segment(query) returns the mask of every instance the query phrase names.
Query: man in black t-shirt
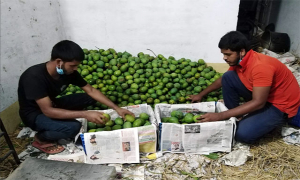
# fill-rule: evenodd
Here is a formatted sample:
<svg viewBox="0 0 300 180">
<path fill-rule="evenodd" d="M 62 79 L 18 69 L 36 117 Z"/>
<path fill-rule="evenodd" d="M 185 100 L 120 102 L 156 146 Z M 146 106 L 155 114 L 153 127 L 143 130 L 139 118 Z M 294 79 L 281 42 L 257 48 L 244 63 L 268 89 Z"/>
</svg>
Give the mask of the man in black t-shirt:
<svg viewBox="0 0 300 180">
<path fill-rule="evenodd" d="M 51 55 L 51 60 L 45 63 L 35 65 L 27 69 L 21 76 L 19 81 L 18 94 L 20 108 L 19 113 L 21 118 L 26 125 L 38 132 L 35 137 L 35 141 L 31 144 L 35 147 L 47 153 L 57 153 L 63 151 L 64 148 L 54 143 L 62 139 L 67 139 L 74 138 L 81 128 L 81 123 L 75 120 L 75 118 L 84 118 L 91 122 L 102 124 L 104 123 L 103 118 L 105 118 L 101 112 L 91 111 L 83 111 L 84 108 L 95 103 L 97 101 L 104 104 L 117 111 L 118 114 L 124 118 L 125 114 L 129 114 L 133 115 L 133 113 L 127 110 L 120 108 L 111 101 L 98 90 L 89 85 L 76 70 L 81 61 L 84 59 L 84 53 L 80 46 L 71 41 L 65 40 L 58 43 L 53 47 Z M 74 94 L 58 98 L 54 98 L 65 90 L 69 84 L 77 85 L 87 93 Z"/>
</svg>

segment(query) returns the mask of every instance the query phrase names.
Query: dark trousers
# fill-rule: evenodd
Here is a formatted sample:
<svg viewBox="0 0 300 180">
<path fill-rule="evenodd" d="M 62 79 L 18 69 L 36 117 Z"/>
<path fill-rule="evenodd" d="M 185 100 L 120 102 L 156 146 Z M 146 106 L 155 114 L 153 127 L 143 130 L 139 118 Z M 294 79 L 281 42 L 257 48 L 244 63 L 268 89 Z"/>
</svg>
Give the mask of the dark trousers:
<svg viewBox="0 0 300 180">
<path fill-rule="evenodd" d="M 78 121 L 74 119 L 63 120 L 57 119 L 53 119 L 48 117 L 43 114 L 41 114 L 36 117 L 35 125 L 35 129 L 34 130 L 38 131 L 37 136 L 37 138 L 41 140 L 42 141 L 56 141 L 60 139 L 65 139 L 74 138 L 78 133 L 81 127 L 81 123 Z M 66 96 L 64 96 L 55 100 L 54 105 L 56 108 L 60 108 L 70 110 L 81 110 L 90 105 L 94 105 L 96 101 L 86 94 L 84 93 L 80 93 L 78 94 L 74 94 Z"/>
<path fill-rule="evenodd" d="M 266 134 L 270 132 L 277 127 L 283 125 L 286 121 L 286 117 L 284 113 L 270 103 L 266 103 L 265 107 L 262 108 L 251 113 L 244 117 L 241 121 L 237 122 L 237 128 L 235 138 L 238 141 L 250 144 L 254 143 Z M 247 101 L 252 100 L 252 92 L 247 89 L 241 81 L 235 71 L 227 71 L 222 77 L 222 86 L 223 96 L 225 104 L 228 109 L 232 109 L 238 106 L 240 101 L 239 97 L 243 97 Z"/>
</svg>

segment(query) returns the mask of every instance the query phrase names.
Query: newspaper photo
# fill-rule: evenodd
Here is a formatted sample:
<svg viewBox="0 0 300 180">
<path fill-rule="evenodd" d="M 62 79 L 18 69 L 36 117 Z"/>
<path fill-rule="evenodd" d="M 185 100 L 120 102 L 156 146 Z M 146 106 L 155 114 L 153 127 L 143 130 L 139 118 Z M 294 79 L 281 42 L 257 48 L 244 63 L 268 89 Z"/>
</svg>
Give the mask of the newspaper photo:
<svg viewBox="0 0 300 180">
<path fill-rule="evenodd" d="M 130 128 L 126 129 L 118 130 L 106 132 L 104 131 L 100 132 L 86 133 L 84 134 L 86 154 L 87 156 L 87 163 L 92 164 L 120 163 L 140 163 L 139 156 L 139 149 L 138 136 L 138 132 L 136 128 Z"/>
<path fill-rule="evenodd" d="M 188 124 L 162 123 L 161 126 L 160 148 L 162 152 L 182 153 L 197 154 L 207 154 L 218 151 L 225 152 L 230 152 L 232 147 L 233 139 L 235 131 L 235 124 L 236 118 L 231 118 L 228 120 L 213 122 L 196 123 Z M 155 109 L 155 112 L 158 122 L 161 122 L 160 118 L 166 117 L 170 117 L 170 113 L 174 110 L 181 111 L 185 113 L 192 113 L 196 114 L 199 112 L 219 112 L 226 111 L 227 109 L 224 104 L 220 103 L 210 102 L 201 103 L 189 104 L 188 106 L 179 104 L 178 105 L 160 104 L 156 105 L 157 109 Z"/>
</svg>

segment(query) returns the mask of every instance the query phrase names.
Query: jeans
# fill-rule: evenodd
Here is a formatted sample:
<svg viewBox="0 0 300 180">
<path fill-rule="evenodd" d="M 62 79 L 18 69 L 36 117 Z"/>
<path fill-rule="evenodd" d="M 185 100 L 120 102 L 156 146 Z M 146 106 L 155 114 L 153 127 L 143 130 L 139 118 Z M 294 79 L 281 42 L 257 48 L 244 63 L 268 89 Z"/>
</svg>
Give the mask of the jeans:
<svg viewBox="0 0 300 180">
<path fill-rule="evenodd" d="M 48 117 L 43 114 L 41 114 L 36 117 L 35 124 L 35 129 L 33 129 L 39 132 L 36 135 L 39 140 L 44 141 L 56 141 L 60 139 L 65 139 L 74 138 L 78 133 L 81 127 L 81 123 L 78 121 L 74 119 L 60 120 L 62 119 L 53 119 Z M 59 108 L 71 110 L 81 110 L 90 105 L 94 105 L 96 101 L 86 94 L 84 93 L 80 93 L 78 94 L 74 94 L 66 96 L 56 99 L 53 103 L 55 108 Z"/>
<path fill-rule="evenodd" d="M 235 138 L 238 141 L 250 144 L 253 144 L 265 135 L 286 122 L 286 115 L 277 108 L 270 103 L 267 102 L 263 108 L 250 113 L 244 117 L 241 121 L 237 122 L 237 128 Z M 227 71 L 222 77 L 222 88 L 225 105 L 228 109 L 232 109 L 239 106 L 239 97 L 243 97 L 247 101 L 252 100 L 252 92 L 247 89 L 241 81 L 235 71 Z"/>
</svg>

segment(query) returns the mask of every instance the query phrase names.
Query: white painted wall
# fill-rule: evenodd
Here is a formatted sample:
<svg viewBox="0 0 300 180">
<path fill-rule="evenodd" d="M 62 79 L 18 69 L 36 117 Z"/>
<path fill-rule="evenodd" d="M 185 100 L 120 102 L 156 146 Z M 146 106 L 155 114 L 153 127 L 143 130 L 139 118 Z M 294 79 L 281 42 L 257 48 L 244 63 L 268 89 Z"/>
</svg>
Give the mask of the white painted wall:
<svg viewBox="0 0 300 180">
<path fill-rule="evenodd" d="M 32 65 L 49 60 L 51 50 L 54 44 L 63 39 L 70 39 L 87 48 L 114 48 L 118 51 L 127 51 L 135 55 L 141 51 L 151 53 L 145 49 L 151 48 L 156 54 L 161 54 L 178 58 L 185 57 L 195 61 L 202 58 L 211 63 L 223 63 L 221 54 L 217 46 L 220 38 L 227 32 L 236 29 L 239 0 L 169 0 L 163 1 L 157 0 L 147 1 L 133 0 L 129 1 L 121 0 L 103 0 L 99 1 L 93 0 L 59 0 L 35 0 L 1 0 L 1 75 L 0 93 L 1 111 L 17 100 L 17 89 L 19 77 L 23 71 Z"/>
<path fill-rule="evenodd" d="M 95 46 L 105 49 L 112 47 L 121 52 L 125 50 L 135 55 L 140 51 L 150 53 L 152 52 L 145 50 L 149 48 L 157 54 L 162 54 L 166 56 L 172 55 L 176 58 L 186 57 L 196 62 L 200 57 L 211 63 L 223 63 L 222 56 L 218 47 L 218 43 L 221 37 L 227 32 L 236 29 L 238 10 L 240 0 L 165 0 L 167 1 L 157 0 L 148 1 L 134 0 L 129 1 L 123 0 L 104 0 L 100 1 L 92 0 L 61 0 L 60 5 L 61 11 L 67 38 L 72 40 L 84 47 L 91 49 L 96 49 Z"/>
<path fill-rule="evenodd" d="M 276 24 L 276 28 L 275 31 L 277 32 L 281 32 L 288 33 L 289 36 L 291 40 L 291 45 L 290 52 L 291 52 L 299 56 L 300 56 L 300 0 L 282 0 L 280 4 L 279 11 Z"/>
<path fill-rule="evenodd" d="M 0 85 L 0 102 L 1 106 L 0 111 L 2 111 L 17 100 L 17 93 L 18 81 L 21 74 L 23 72 L 32 65 L 44 62 L 50 59 L 50 55 L 53 45 L 59 41 L 65 38 L 64 30 L 61 28 L 62 26 L 61 18 L 59 10 L 59 5 L 57 0 L 1 0 L 1 63 L 0 76 L 1 80 Z"/>
</svg>

